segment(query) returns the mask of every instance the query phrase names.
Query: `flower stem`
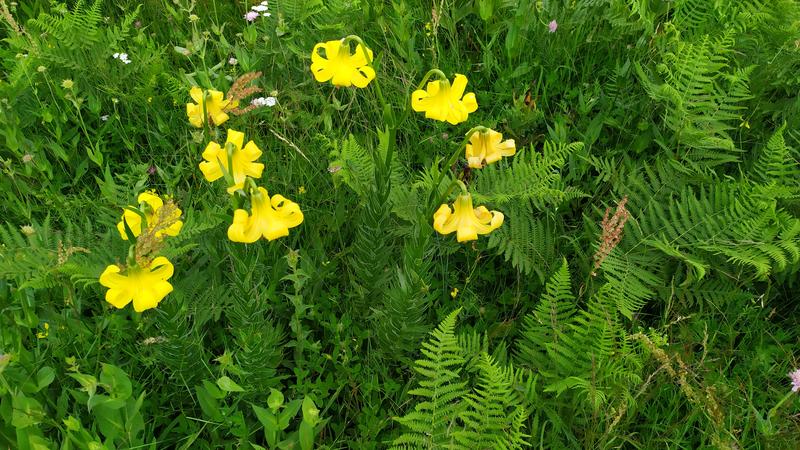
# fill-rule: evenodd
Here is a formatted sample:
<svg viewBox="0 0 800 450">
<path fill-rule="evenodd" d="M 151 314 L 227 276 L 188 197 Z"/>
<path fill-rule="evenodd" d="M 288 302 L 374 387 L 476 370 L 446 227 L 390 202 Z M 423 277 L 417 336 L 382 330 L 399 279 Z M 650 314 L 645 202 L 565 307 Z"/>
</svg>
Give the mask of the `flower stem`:
<svg viewBox="0 0 800 450">
<path fill-rule="evenodd" d="M 770 409 L 767 415 L 767 421 L 770 421 L 780 407 L 794 395 L 798 395 L 793 391 L 789 391 L 774 407 Z"/>
<path fill-rule="evenodd" d="M 436 203 L 432 203 L 436 197 L 439 187 L 449 169 L 453 165 L 473 134 L 487 130 L 487 128 L 483 126 L 475 126 L 466 133 L 465 137 L 453 153 L 440 173 L 435 184 L 434 185 L 429 200 L 430 207 L 433 208 L 444 200 L 444 196 L 440 197 Z M 451 187 L 449 187 L 445 193 L 445 196 L 449 194 Z"/>
</svg>

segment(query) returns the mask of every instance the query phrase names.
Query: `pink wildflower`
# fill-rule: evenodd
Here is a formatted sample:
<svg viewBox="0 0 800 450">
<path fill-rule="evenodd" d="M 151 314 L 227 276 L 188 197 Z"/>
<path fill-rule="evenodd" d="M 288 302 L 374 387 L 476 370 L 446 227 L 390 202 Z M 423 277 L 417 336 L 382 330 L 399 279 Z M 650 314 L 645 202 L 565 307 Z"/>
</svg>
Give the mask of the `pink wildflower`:
<svg viewBox="0 0 800 450">
<path fill-rule="evenodd" d="M 255 11 L 250 11 L 244 15 L 244 17 L 248 22 L 252 22 L 257 18 L 259 17 L 259 13 Z"/>
<path fill-rule="evenodd" d="M 558 27 L 558 24 L 556 20 L 552 20 L 548 25 L 549 32 L 551 33 L 555 33 Z"/>
<path fill-rule="evenodd" d="M 792 385 L 792 392 L 796 392 L 800 391 L 800 369 L 798 369 L 794 371 L 789 373 L 788 376 L 790 377 Z"/>
</svg>

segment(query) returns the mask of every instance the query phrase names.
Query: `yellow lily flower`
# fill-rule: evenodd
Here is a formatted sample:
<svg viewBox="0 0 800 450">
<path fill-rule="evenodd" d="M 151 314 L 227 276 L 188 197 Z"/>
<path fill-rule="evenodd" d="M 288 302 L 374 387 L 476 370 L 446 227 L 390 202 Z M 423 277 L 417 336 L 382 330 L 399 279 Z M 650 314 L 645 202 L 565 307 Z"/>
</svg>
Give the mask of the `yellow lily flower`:
<svg viewBox="0 0 800 450">
<path fill-rule="evenodd" d="M 349 43 L 343 46 L 343 40 L 334 40 L 323 43 L 317 43 L 312 51 L 312 61 L 311 70 L 317 82 L 326 82 L 330 80 L 334 86 L 349 87 L 353 85 L 360 88 L 366 87 L 375 77 L 375 71 L 369 64 L 373 58 L 373 51 L 361 44 L 357 44 L 355 52 L 351 53 Z M 368 53 L 369 61 L 364 54 L 364 49 Z M 325 56 L 320 55 L 320 50 L 324 50 Z"/>
<path fill-rule="evenodd" d="M 496 131 L 490 130 L 473 133 L 470 138 L 470 142 L 466 146 L 466 158 L 471 168 L 482 168 L 484 164 L 488 165 L 498 161 L 504 156 L 513 156 L 516 152 L 515 142 L 512 138 L 502 142 L 502 134 Z"/>
<path fill-rule="evenodd" d="M 191 124 L 195 127 L 199 128 L 203 127 L 204 120 L 203 113 L 203 103 L 205 103 L 205 107 L 208 118 L 212 124 L 219 126 L 228 120 L 229 116 L 225 111 L 229 106 L 236 107 L 229 104 L 231 100 L 225 100 L 222 92 L 214 90 L 209 90 L 205 94 L 202 88 L 196 87 L 190 88 L 190 96 L 197 103 L 187 103 L 186 106 L 187 115 Z"/>
<path fill-rule="evenodd" d="M 229 129 L 225 148 L 213 141 L 208 144 L 202 155 L 205 161 L 200 163 L 199 167 L 207 181 L 212 182 L 223 176 L 222 167 L 233 176 L 234 185 L 227 188 L 228 193 L 232 193 L 239 189 L 243 188 L 246 177 L 260 178 L 265 164 L 253 162 L 261 156 L 262 152 L 252 140 L 243 146 L 244 138 L 244 133 Z M 232 144 L 233 151 L 231 156 L 232 168 L 228 166 L 228 156 L 226 148 L 228 144 Z"/>
<path fill-rule="evenodd" d="M 109 265 L 101 275 L 99 279 L 100 284 L 108 288 L 105 297 L 106 301 L 119 309 L 123 308 L 132 301 L 134 310 L 139 312 L 156 307 L 161 300 L 174 289 L 167 280 L 173 275 L 174 267 L 164 256 L 153 259 L 148 268 L 134 267 L 129 267 L 125 275 L 121 274 L 121 268 L 116 265 Z"/>
<path fill-rule="evenodd" d="M 140 204 L 144 203 L 146 205 L 143 212 L 147 222 L 148 229 L 151 230 L 157 226 L 166 222 L 170 222 L 170 224 L 155 233 L 157 238 L 164 236 L 177 236 L 182 227 L 183 223 L 179 218 L 183 212 L 175 206 L 168 211 L 160 211 L 164 205 L 163 200 L 153 191 L 148 191 L 140 194 L 137 199 Z M 135 212 L 125 208 L 122 216 L 122 220 L 117 224 L 117 228 L 123 240 L 128 240 L 123 221 L 127 222 L 128 226 L 136 238 L 142 234 L 142 217 Z M 164 217 L 165 212 L 167 213 L 168 217 Z"/>
<path fill-rule="evenodd" d="M 303 222 L 304 217 L 298 205 L 280 195 L 275 195 L 270 199 L 268 192 L 263 187 L 259 187 L 251 196 L 251 215 L 242 209 L 237 209 L 234 213 L 233 221 L 228 230 L 228 237 L 233 242 L 252 243 L 263 237 L 270 241 L 285 236 L 289 235 L 289 228 L 295 227 Z"/>
<path fill-rule="evenodd" d="M 504 220 L 504 216 L 501 212 L 488 210 L 483 206 L 473 208 L 471 195 L 467 193 L 458 196 L 454 204 L 454 211 L 446 204 L 442 204 L 434 214 L 434 229 L 444 235 L 457 231 L 457 242 L 476 240 L 479 234 L 487 234 L 501 226 Z"/>
<path fill-rule="evenodd" d="M 452 84 L 446 80 L 431 81 L 427 85 L 426 90 L 417 90 L 412 93 L 412 110 L 419 112 L 425 112 L 425 117 L 441 121 L 446 121 L 454 125 L 466 121 L 469 113 L 476 111 L 478 106 L 474 92 L 463 95 L 468 81 L 466 75 L 456 74 Z"/>
</svg>

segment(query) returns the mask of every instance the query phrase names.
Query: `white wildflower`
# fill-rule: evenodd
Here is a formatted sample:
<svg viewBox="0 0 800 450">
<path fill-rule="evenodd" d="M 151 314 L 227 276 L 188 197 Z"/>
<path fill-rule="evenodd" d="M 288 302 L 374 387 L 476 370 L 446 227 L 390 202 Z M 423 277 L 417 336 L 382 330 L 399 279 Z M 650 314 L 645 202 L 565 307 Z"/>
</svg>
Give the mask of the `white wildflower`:
<svg viewBox="0 0 800 450">
<path fill-rule="evenodd" d="M 276 98 L 271 96 L 266 98 L 262 97 L 256 98 L 251 101 L 252 106 L 261 107 L 266 106 L 271 107 L 275 106 L 277 102 Z"/>
</svg>

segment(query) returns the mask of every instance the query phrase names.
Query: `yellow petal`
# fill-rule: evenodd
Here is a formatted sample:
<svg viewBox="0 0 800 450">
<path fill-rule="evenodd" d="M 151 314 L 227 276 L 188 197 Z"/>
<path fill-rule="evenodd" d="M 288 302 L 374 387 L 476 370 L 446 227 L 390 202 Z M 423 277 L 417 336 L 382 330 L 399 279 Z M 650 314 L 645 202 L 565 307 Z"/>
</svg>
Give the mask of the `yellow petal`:
<svg viewBox="0 0 800 450">
<path fill-rule="evenodd" d="M 99 277 L 99 281 L 102 286 L 110 288 L 116 288 L 121 286 L 124 282 L 124 277 L 119 274 L 120 268 L 116 265 L 109 265 Z"/>
<path fill-rule="evenodd" d="M 138 196 L 137 201 L 139 203 L 145 203 L 150 206 L 152 211 L 156 211 L 163 206 L 163 200 L 157 195 L 152 191 L 145 191 Z"/>
<path fill-rule="evenodd" d="M 356 48 L 351 58 L 351 63 L 357 67 L 367 66 L 373 59 L 373 54 L 372 50 L 364 46 L 359 44 Z M 369 60 L 365 57 L 364 50 L 366 50 Z"/>
<path fill-rule="evenodd" d="M 129 289 L 125 288 L 118 289 L 111 289 L 106 292 L 105 298 L 107 302 L 111 304 L 115 307 L 119 309 L 123 308 L 132 301 L 133 297 L 133 293 Z"/>
<path fill-rule="evenodd" d="M 233 143 L 236 150 L 241 149 L 243 145 L 244 141 L 244 133 L 230 129 L 227 129 L 227 138 L 226 143 Z"/>
<path fill-rule="evenodd" d="M 462 103 L 465 107 L 467 112 L 470 113 L 477 111 L 478 106 L 475 95 L 474 93 L 468 93 L 462 98 Z"/>
<path fill-rule="evenodd" d="M 316 81 L 321 82 L 326 82 L 333 78 L 334 74 L 332 70 L 328 69 L 327 62 L 324 64 L 318 63 L 312 64 L 311 69 L 313 74 Z"/>
<path fill-rule="evenodd" d="M 461 74 L 456 74 L 453 81 L 451 85 L 451 95 L 454 100 L 460 100 L 463 95 L 467 85 L 468 81 L 467 77 Z"/>
<path fill-rule="evenodd" d="M 203 102 L 203 91 L 201 88 L 197 87 L 192 87 L 190 90 L 190 96 L 194 101 L 195 103 L 200 104 Z"/>
<path fill-rule="evenodd" d="M 245 157 L 248 161 L 253 161 L 258 158 L 262 155 L 262 151 L 258 147 L 253 141 L 249 141 L 242 150 Z"/>
<path fill-rule="evenodd" d="M 161 300 L 174 289 L 171 284 L 165 281 L 159 281 L 144 287 L 137 291 L 133 298 L 133 307 L 136 312 L 140 312 L 157 307 Z"/>
<path fill-rule="evenodd" d="M 515 142 L 512 138 L 499 144 L 498 148 L 502 156 L 513 156 L 516 152 Z"/>
<path fill-rule="evenodd" d="M 451 233 L 455 230 L 452 226 L 452 221 L 448 222 L 452 215 L 452 211 L 450 207 L 446 204 L 442 204 L 439 208 L 434 214 L 434 229 L 441 234 L 447 234 Z"/>
<path fill-rule="evenodd" d="M 423 90 L 415 90 L 412 94 L 412 109 L 417 112 L 425 112 L 424 105 L 422 102 L 424 98 L 428 98 L 429 94 Z"/>
<path fill-rule="evenodd" d="M 352 85 L 351 77 L 352 79 L 353 68 L 344 64 L 338 60 L 334 60 L 329 63 L 329 67 L 333 72 L 333 77 L 331 81 L 333 85 L 343 87 L 348 87 Z"/>
<path fill-rule="evenodd" d="M 262 175 L 264 167 L 264 163 L 250 163 L 245 166 L 244 171 L 245 175 L 254 178 L 260 178 Z"/>
<path fill-rule="evenodd" d="M 321 63 L 327 61 L 319 52 L 320 50 L 324 48 L 325 44 L 323 43 L 319 43 L 314 46 L 311 56 L 312 64 L 312 69 L 313 71 L 313 64 L 314 64 Z"/>
<path fill-rule="evenodd" d="M 478 239 L 478 234 L 476 228 L 471 224 L 464 224 L 458 228 L 457 233 L 457 242 L 464 242 Z"/>
<path fill-rule="evenodd" d="M 237 209 L 234 213 L 232 224 L 229 227 L 227 233 L 230 240 L 234 242 L 249 243 L 255 242 L 260 236 L 256 235 L 253 239 L 252 232 L 249 236 L 246 232 L 248 227 L 249 215 L 244 209 Z"/>
<path fill-rule="evenodd" d="M 274 195 L 271 200 L 271 205 L 279 214 L 284 225 L 289 228 L 295 227 L 299 225 L 303 222 L 304 217 L 298 204 L 287 199 L 281 195 Z"/>
<path fill-rule="evenodd" d="M 222 171 L 218 162 L 212 162 L 204 161 L 199 164 L 199 168 L 207 181 L 212 182 L 222 177 Z"/>
<path fill-rule="evenodd" d="M 170 261 L 165 257 L 159 256 L 150 263 L 148 276 L 160 280 L 167 280 L 173 275 L 174 271 L 174 267 Z"/>
<path fill-rule="evenodd" d="M 141 233 L 141 227 L 142 221 L 141 216 L 134 212 L 127 209 L 123 210 L 122 220 L 117 224 L 117 228 L 123 240 L 128 240 L 128 237 L 123 222 L 127 222 L 129 228 L 135 237 L 138 237 Z"/>
<path fill-rule="evenodd" d="M 352 78 L 352 82 L 356 87 L 363 88 L 367 86 L 376 76 L 375 72 L 373 68 L 369 66 L 364 66 L 354 71 Z"/>
<path fill-rule="evenodd" d="M 178 220 L 171 225 L 160 233 L 158 234 L 164 234 L 170 236 L 177 236 L 179 233 L 183 225 L 182 221 Z"/>
<path fill-rule="evenodd" d="M 202 127 L 203 121 L 202 110 L 199 105 L 193 104 L 186 104 L 187 115 L 189 119 L 190 124 L 195 127 L 200 128 Z"/>
<path fill-rule="evenodd" d="M 229 115 L 227 113 L 220 111 L 221 112 L 213 113 L 211 117 L 214 124 L 218 126 L 223 124 L 229 119 Z"/>
<path fill-rule="evenodd" d="M 340 49 L 342 43 L 341 40 L 332 40 L 328 41 L 324 44 L 325 54 L 325 58 L 329 61 L 333 60 L 337 56 Z"/>
</svg>

